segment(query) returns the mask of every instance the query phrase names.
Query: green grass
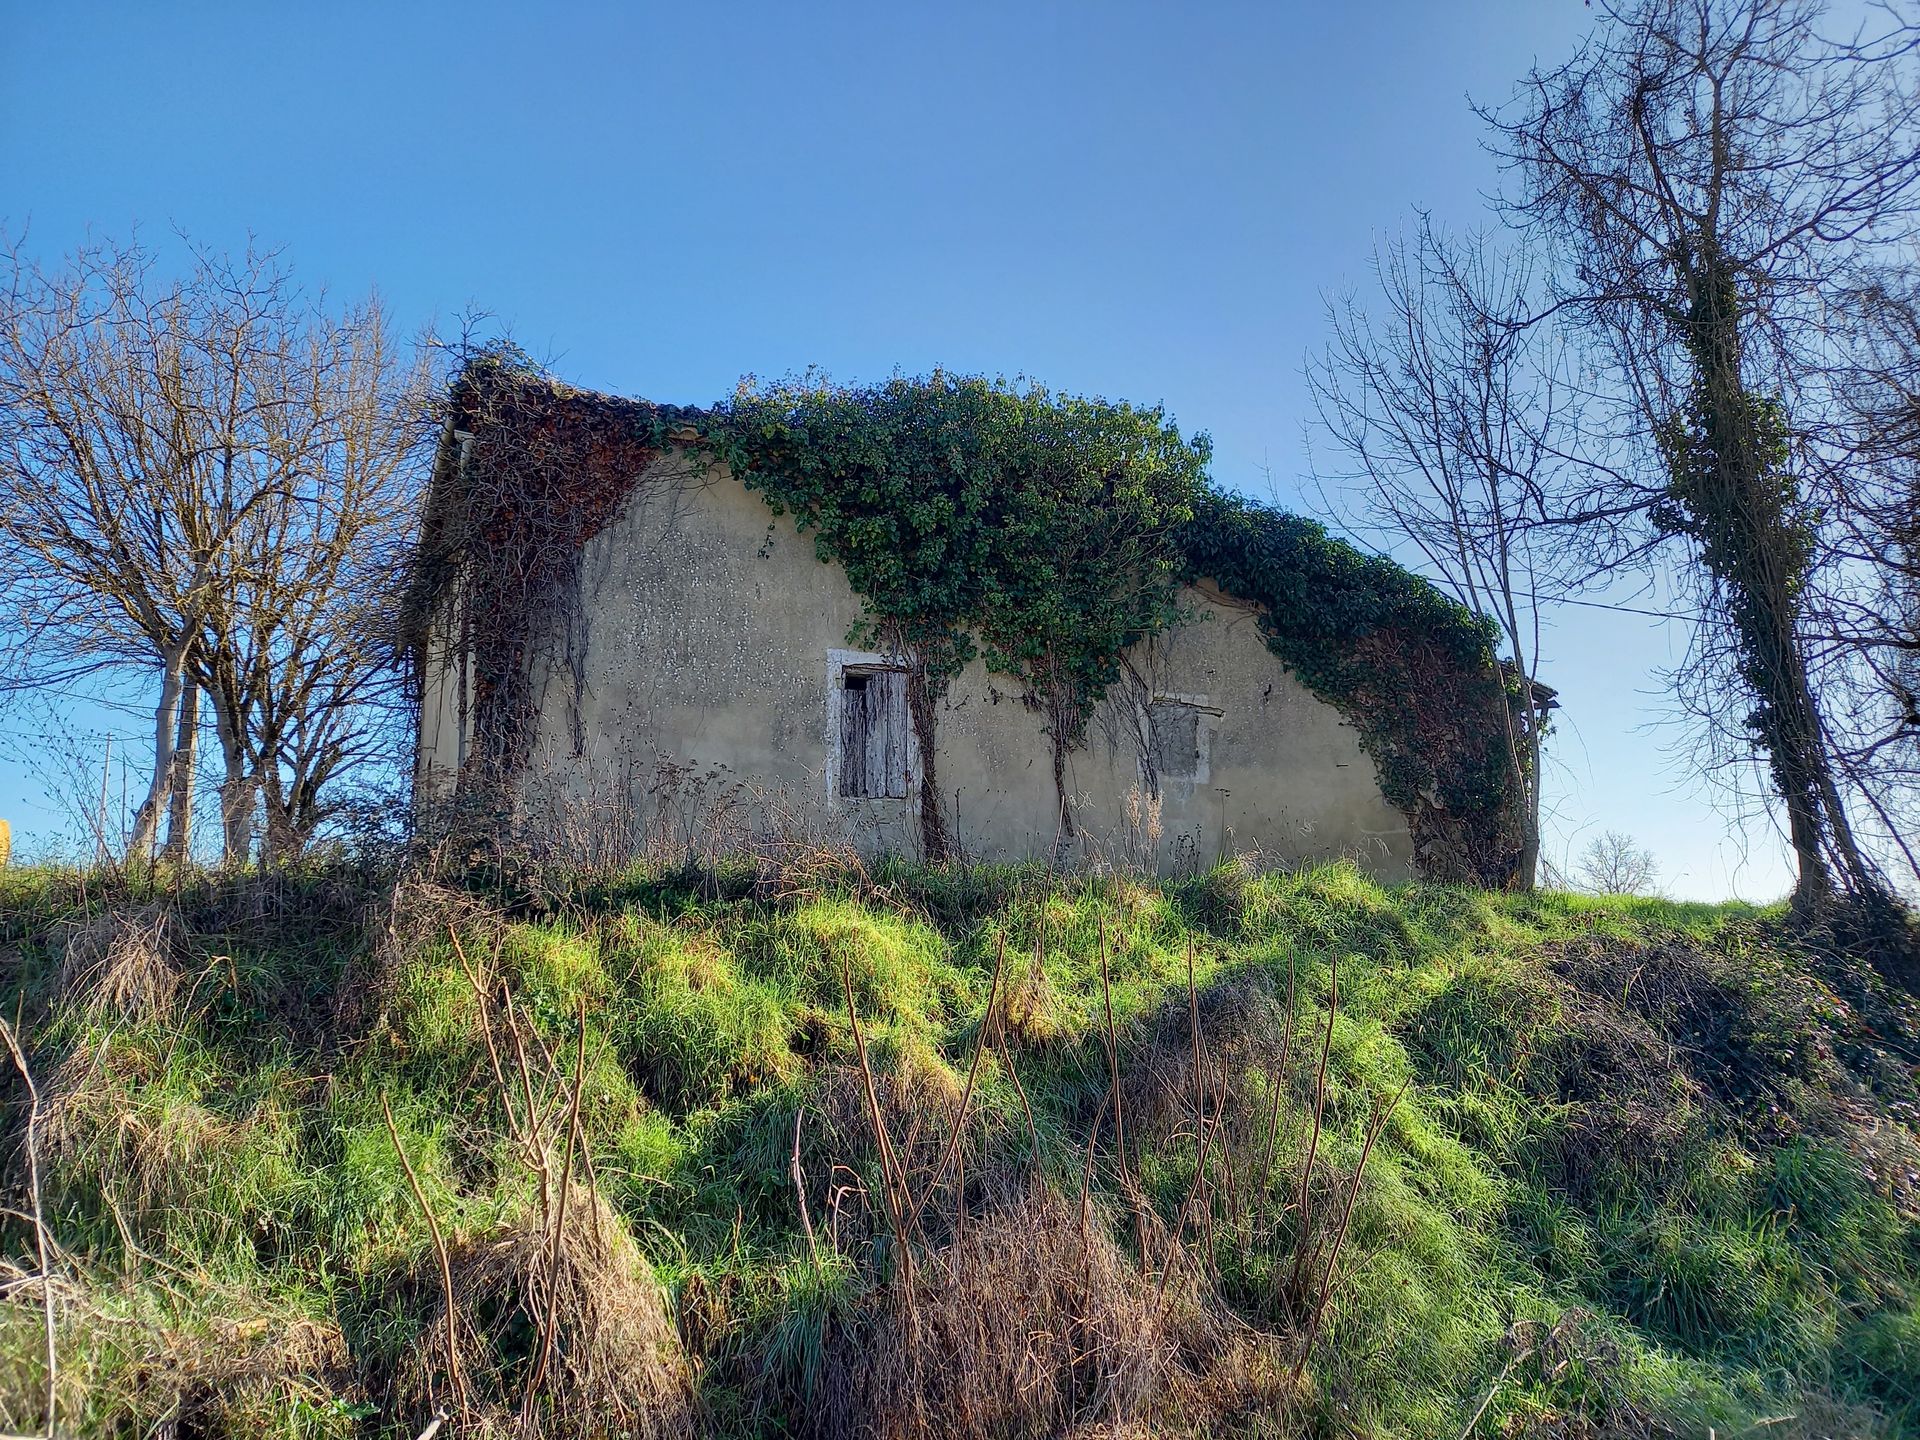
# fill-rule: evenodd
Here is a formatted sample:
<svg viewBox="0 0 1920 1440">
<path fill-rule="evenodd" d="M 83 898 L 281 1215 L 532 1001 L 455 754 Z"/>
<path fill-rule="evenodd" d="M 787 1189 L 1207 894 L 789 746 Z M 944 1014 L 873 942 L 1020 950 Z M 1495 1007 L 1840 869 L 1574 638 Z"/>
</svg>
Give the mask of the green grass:
<svg viewBox="0 0 1920 1440">
<path fill-rule="evenodd" d="M 1780 913 L 1743 907 L 1376 885 L 1348 866 L 1272 875 L 1231 864 L 1181 883 L 897 866 L 793 900 L 644 871 L 575 887 L 564 908 L 461 928 L 467 955 L 495 978 L 489 1015 L 437 920 L 393 927 L 374 893 L 324 873 L 273 882 L 271 906 L 201 877 L 178 889 L 188 932 L 175 1001 L 152 1016 L 89 1012 L 58 980 L 72 930 L 131 898 L 74 871 L 0 870 L 0 977 L 49 1106 L 40 1134 L 45 1214 L 60 1249 L 62 1433 L 144 1434 L 173 1416 L 186 1434 L 338 1437 L 415 1434 L 425 1416 L 398 1379 L 434 1333 L 437 1262 L 381 1101 L 456 1257 L 514 1231 L 539 1203 L 507 1118 L 522 1101 L 501 998 L 509 994 L 545 1098 L 581 1064 L 580 1130 L 595 1185 L 658 1279 L 710 1433 L 804 1432 L 806 1404 L 844 1386 L 902 1273 L 878 1200 L 883 1183 L 846 1009 L 851 987 L 894 1145 L 921 1183 L 936 1172 L 981 1037 L 996 956 L 1003 953 L 1007 1046 L 982 1049 L 960 1159 L 967 1190 L 929 1204 L 928 1254 L 952 1242 L 956 1205 L 979 1223 L 1035 1182 L 1075 1198 L 1089 1174 L 1092 1222 L 1132 1256 L 1135 1230 L 1106 1124 L 1110 1004 L 1139 1190 L 1164 1233 L 1195 1186 L 1194 1118 L 1153 1077 L 1183 1075 L 1194 1017 L 1231 1102 L 1204 1194 L 1212 1232 L 1198 1298 L 1286 1373 L 1308 1331 L 1291 1264 L 1303 1221 L 1287 1210 L 1311 1134 L 1313 1079 L 1338 979 L 1311 1209 L 1328 1233 L 1374 1115 L 1405 1085 L 1364 1170 L 1335 1286 L 1297 1392 L 1269 1377 L 1214 1413 L 1183 1391 L 1156 1400 L 1157 1430 L 1423 1437 L 1472 1435 L 1920 1434 L 1920 1156 L 1913 1005 L 1856 968 L 1794 947 Z M 38 1426 L 43 1368 L 38 1282 L 12 1285 L 0 1310 L 0 1431 Z M 792 1182 L 796 1119 L 817 1240 L 807 1245 Z M 32 1234 L 15 1211 L 3 1240 L 20 1273 L 34 1273 Z M 1272 1172 L 1257 1174 L 1274 1084 L 1282 1086 Z M 1287 1072 L 1275 1078 L 1290 975 L 1297 996 Z M 25 1091 L 9 1089 L 9 1152 L 24 1139 Z M 1752 1427 L 1805 1412 L 1827 1428 Z M 1263 1199 L 1238 1220 L 1225 1186 Z"/>
</svg>

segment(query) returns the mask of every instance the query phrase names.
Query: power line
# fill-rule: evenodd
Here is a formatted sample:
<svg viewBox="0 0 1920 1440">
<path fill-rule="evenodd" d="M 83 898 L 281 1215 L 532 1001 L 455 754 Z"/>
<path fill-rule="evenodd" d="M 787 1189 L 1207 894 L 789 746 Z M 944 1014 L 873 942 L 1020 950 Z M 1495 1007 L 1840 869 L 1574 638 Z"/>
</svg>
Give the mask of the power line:
<svg viewBox="0 0 1920 1440">
<path fill-rule="evenodd" d="M 107 709 L 143 718 L 151 716 L 154 707 L 138 705 L 130 702 L 110 699 L 95 693 L 63 687 L 32 687 L 19 692 L 37 697 L 51 696 L 59 698 L 79 700 Z"/>
<path fill-rule="evenodd" d="M 1513 594 L 1543 604 L 1576 606 L 1638 615 L 1672 621 L 1692 621 L 1702 623 L 1731 623 L 1716 621 L 1712 617 L 1659 611 L 1612 603 L 1579 599 L 1563 596 L 1543 596 L 1533 591 L 1517 590 Z"/>
</svg>

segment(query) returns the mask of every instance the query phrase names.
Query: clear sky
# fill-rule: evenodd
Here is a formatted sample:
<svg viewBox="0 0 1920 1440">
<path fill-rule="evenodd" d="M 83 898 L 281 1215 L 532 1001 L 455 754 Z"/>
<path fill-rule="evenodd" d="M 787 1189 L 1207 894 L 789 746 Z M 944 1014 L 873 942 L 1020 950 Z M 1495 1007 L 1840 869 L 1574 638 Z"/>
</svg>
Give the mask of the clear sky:
<svg viewBox="0 0 1920 1440">
<path fill-rule="evenodd" d="M 1028 375 L 1060 389 L 1167 403 L 1184 428 L 1212 432 L 1220 483 L 1313 512 L 1303 357 L 1324 338 L 1323 296 L 1366 283 L 1370 247 L 1423 206 L 1455 226 L 1479 222 L 1482 195 L 1499 183 L 1466 98 L 1501 100 L 1533 61 L 1564 56 L 1593 18 L 1580 0 L 1376 0 L 1372 3 L 772 4 L 133 4 L 0 0 L 0 220 L 51 259 L 88 235 L 183 232 L 214 246 L 280 245 L 306 283 L 349 294 L 375 285 L 409 325 L 486 310 L 569 381 L 661 400 L 708 403 L 749 372 L 768 376 L 818 364 L 845 381 L 946 367 Z M 1551 780 L 1556 850 L 1605 827 L 1630 831 L 1655 851 L 1672 894 L 1774 898 L 1790 882 L 1781 845 L 1767 825 L 1733 828 L 1669 758 L 1656 667 L 1674 660 L 1685 637 L 1665 622 L 1589 608 L 1559 613 L 1542 669 L 1565 703 Z M 14 761 L 0 764 L 0 810 L 28 845 L 58 824 L 40 780 Z M 135 717 L 75 704 L 51 723 L 138 737 Z M 0 714 L 18 744 L 48 717 Z"/>
</svg>

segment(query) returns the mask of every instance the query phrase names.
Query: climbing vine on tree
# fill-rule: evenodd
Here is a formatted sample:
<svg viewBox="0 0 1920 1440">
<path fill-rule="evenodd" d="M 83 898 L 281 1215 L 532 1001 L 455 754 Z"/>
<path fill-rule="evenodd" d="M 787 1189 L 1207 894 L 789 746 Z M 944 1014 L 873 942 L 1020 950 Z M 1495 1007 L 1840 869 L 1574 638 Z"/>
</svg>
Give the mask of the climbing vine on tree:
<svg viewBox="0 0 1920 1440">
<path fill-rule="evenodd" d="M 1816 543 L 1816 517 L 1791 466 L 1791 428 L 1781 403 L 1736 387 L 1707 344 L 1701 344 L 1701 380 L 1655 433 L 1670 476 L 1667 494 L 1650 512 L 1656 530 L 1691 541 L 1708 582 L 1707 599 L 1729 623 L 1734 658 L 1729 668 L 1751 706 L 1744 721 L 1787 811 L 1791 839 L 1803 862 L 1797 899 L 1818 900 L 1827 884 L 1824 852 L 1835 851 L 1843 877 L 1878 881 L 1854 840 L 1824 747 L 1823 724 L 1798 631 Z"/>
</svg>

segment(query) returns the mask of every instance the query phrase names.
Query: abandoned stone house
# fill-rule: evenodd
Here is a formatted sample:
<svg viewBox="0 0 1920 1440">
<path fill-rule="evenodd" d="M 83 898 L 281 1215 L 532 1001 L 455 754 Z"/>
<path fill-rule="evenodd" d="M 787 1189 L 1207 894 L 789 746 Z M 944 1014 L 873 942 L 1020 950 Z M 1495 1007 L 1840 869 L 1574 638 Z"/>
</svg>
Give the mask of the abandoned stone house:
<svg viewBox="0 0 1920 1440">
<path fill-rule="evenodd" d="M 814 543 L 702 447 L 699 413 L 548 387 L 534 425 L 518 424 L 513 446 L 501 442 L 498 412 L 471 400 L 448 424 L 436 463 L 412 602 L 419 711 L 416 792 L 423 804 L 447 803 L 491 774 L 523 830 L 555 840 L 611 816 L 631 834 L 698 842 L 702 827 L 745 845 L 777 829 L 913 856 L 922 849 L 924 806 L 935 806 L 954 853 L 971 860 L 1126 859 L 1171 872 L 1246 851 L 1280 864 L 1349 856 L 1383 879 L 1419 872 L 1419 826 L 1392 801 L 1351 717 L 1310 691 L 1268 647 L 1259 605 L 1199 576 L 1184 591 L 1181 623 L 1136 644 L 1056 785 L 1044 718 L 1011 681 L 974 659 L 939 699 L 931 797 L 902 656 L 852 644 L 864 607 L 841 568 L 818 558 Z M 640 416 L 652 443 L 631 440 Z"/>
</svg>

